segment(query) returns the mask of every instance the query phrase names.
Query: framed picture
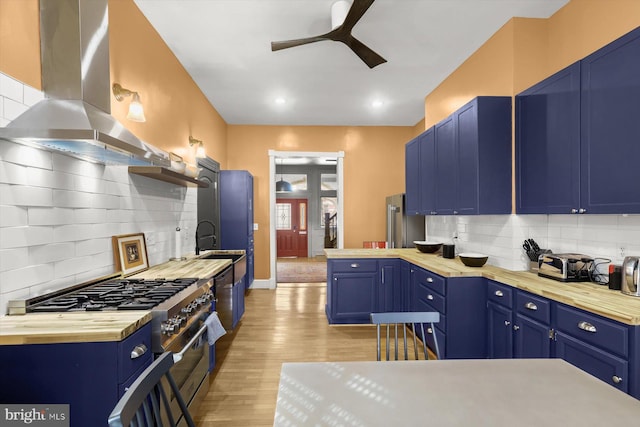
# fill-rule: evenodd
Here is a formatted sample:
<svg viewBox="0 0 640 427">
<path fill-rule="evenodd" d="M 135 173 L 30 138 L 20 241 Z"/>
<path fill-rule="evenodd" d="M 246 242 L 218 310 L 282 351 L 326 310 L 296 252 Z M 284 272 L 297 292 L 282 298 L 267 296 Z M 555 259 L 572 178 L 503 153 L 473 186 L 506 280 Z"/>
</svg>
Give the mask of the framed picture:
<svg viewBox="0 0 640 427">
<path fill-rule="evenodd" d="M 112 238 L 114 257 L 115 270 L 120 271 L 124 275 L 130 274 L 145 270 L 149 267 L 146 247 L 145 238 L 143 233 L 114 236 Z"/>
</svg>

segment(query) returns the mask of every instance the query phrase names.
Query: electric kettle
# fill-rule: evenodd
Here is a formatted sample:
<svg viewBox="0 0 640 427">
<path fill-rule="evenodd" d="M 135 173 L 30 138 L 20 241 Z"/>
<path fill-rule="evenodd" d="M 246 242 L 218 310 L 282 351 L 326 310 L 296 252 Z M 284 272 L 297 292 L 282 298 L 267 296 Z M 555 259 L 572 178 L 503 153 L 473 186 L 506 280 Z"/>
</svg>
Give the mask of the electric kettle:
<svg viewBox="0 0 640 427">
<path fill-rule="evenodd" d="M 640 297 L 640 290 L 639 286 L 640 282 L 640 257 L 636 256 L 627 256 L 624 260 L 622 268 L 622 275 L 621 292 L 625 294 Z"/>
</svg>

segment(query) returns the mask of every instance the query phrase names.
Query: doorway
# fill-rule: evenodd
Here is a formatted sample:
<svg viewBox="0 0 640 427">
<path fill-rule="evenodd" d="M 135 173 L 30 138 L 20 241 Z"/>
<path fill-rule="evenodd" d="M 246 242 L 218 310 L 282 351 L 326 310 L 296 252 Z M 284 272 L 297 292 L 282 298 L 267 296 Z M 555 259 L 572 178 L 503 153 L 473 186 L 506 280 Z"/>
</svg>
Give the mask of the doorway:
<svg viewBox="0 0 640 427">
<path fill-rule="evenodd" d="M 270 180 L 269 189 L 270 231 L 270 245 L 269 250 L 270 256 L 270 275 L 267 288 L 275 288 L 277 281 L 277 257 L 278 251 L 277 247 L 276 212 L 277 199 L 285 197 L 276 196 L 276 164 L 279 166 L 283 164 L 294 165 L 317 165 L 330 159 L 337 183 L 337 189 L 335 196 L 337 200 L 337 229 L 338 239 L 337 248 L 343 248 L 344 241 L 343 230 L 343 168 L 344 152 L 289 152 L 269 150 L 269 172 Z M 318 240 L 315 220 L 312 227 L 308 216 L 307 223 L 307 238 L 312 239 L 309 235 L 313 229 L 314 239 Z M 311 210 L 320 212 L 320 206 L 312 207 L 307 199 L 307 216 Z M 312 260 L 316 254 L 308 252 L 308 259 L 304 262 Z"/>
<path fill-rule="evenodd" d="M 276 201 L 276 224 L 277 246 L 277 258 L 296 257 L 308 257 L 308 219 L 307 215 L 308 199 L 290 199 L 278 198 Z"/>
</svg>

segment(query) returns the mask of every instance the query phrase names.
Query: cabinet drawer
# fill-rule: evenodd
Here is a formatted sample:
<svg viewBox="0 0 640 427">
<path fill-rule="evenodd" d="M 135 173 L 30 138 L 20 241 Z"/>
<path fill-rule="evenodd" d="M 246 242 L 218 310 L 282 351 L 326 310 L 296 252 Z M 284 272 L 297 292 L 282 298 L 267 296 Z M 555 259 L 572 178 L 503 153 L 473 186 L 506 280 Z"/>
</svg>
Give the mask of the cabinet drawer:
<svg viewBox="0 0 640 427">
<path fill-rule="evenodd" d="M 628 328 L 625 326 L 614 321 L 601 318 L 592 314 L 584 312 L 580 310 L 562 305 L 558 305 L 556 309 L 556 320 L 557 330 L 565 332 L 583 341 L 603 348 L 610 352 L 618 354 L 624 357 L 628 357 Z"/>
<path fill-rule="evenodd" d="M 570 363 L 618 389 L 627 393 L 630 381 L 628 362 L 607 352 L 601 350 L 565 334 L 558 332 L 556 339 L 556 356 Z"/>
<path fill-rule="evenodd" d="M 437 293 L 430 287 L 426 283 L 422 282 L 418 282 L 416 285 L 415 294 L 416 301 L 419 301 L 435 308 L 439 312 L 443 314 L 446 313 L 446 309 L 445 298 Z"/>
<path fill-rule="evenodd" d="M 117 349 L 118 359 L 118 382 L 125 382 L 133 373 L 149 363 L 152 359 L 151 340 L 151 322 L 147 324 L 124 340 L 118 343 Z M 134 352 L 139 355 L 137 358 L 131 354 Z"/>
<path fill-rule="evenodd" d="M 445 279 L 442 277 L 427 270 L 421 269 L 417 269 L 416 272 L 418 274 L 417 278 L 417 282 L 421 284 L 425 287 L 427 287 L 443 296 L 445 295 Z"/>
<path fill-rule="evenodd" d="M 417 299 L 412 311 L 429 312 L 440 312 L 440 320 L 435 326 L 443 332 L 447 331 L 446 330 L 446 315 L 442 314 L 443 313 L 431 304 L 431 302 L 424 299 Z"/>
<path fill-rule="evenodd" d="M 532 319 L 537 320 L 545 324 L 550 324 L 550 318 L 551 304 L 549 300 L 525 292 L 519 291 L 516 294 L 516 308 L 517 312 Z"/>
<path fill-rule="evenodd" d="M 504 306 L 508 308 L 512 308 L 512 302 L 513 288 L 509 286 L 498 283 L 488 279 L 487 293 L 487 297 L 488 301 L 492 301 Z"/>
<path fill-rule="evenodd" d="M 377 260 L 357 259 L 346 259 L 344 260 L 330 260 L 329 267 L 333 273 L 340 272 L 377 272 Z"/>
</svg>

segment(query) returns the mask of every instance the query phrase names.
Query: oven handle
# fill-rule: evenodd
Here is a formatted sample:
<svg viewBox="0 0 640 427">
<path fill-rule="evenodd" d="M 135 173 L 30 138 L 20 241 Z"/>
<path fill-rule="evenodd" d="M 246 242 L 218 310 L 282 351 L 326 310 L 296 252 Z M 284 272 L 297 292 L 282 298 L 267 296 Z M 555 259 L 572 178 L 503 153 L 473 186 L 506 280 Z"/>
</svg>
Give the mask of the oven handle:
<svg viewBox="0 0 640 427">
<path fill-rule="evenodd" d="M 174 353 L 173 357 L 174 363 L 177 363 L 182 360 L 182 359 L 184 355 L 189 349 L 207 330 L 207 325 L 203 325 L 200 329 L 195 335 L 183 348 L 180 352 L 176 353 Z"/>
</svg>

